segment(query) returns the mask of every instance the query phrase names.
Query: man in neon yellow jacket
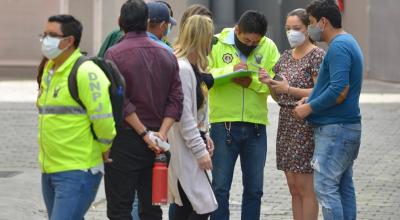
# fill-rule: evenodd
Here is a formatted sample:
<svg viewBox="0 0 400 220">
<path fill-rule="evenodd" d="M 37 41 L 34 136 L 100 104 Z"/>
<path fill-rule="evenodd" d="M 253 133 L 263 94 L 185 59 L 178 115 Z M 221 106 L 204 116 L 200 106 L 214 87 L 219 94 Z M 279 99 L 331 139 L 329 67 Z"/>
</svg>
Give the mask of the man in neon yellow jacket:
<svg viewBox="0 0 400 220">
<path fill-rule="evenodd" d="M 240 156 L 244 187 L 241 218 L 255 220 L 260 218 L 260 206 L 263 193 L 263 171 L 266 159 L 267 146 L 265 126 L 268 122 L 267 99 L 269 88 L 258 81 L 258 73 L 268 73 L 271 77 L 275 76 L 272 70 L 280 55 L 273 41 L 264 36 L 267 28 L 267 22 L 264 15 L 255 11 L 246 11 L 241 17 L 237 25 L 233 28 L 227 28 L 217 35 L 209 57 L 211 74 L 215 77 L 243 69 L 255 71 L 251 76 L 234 78 L 231 83 L 217 84 L 210 90 L 210 108 L 211 136 L 215 145 L 213 160 L 213 187 L 219 206 L 217 210 L 212 214 L 211 219 L 216 220 L 229 220 L 229 196 L 235 164 L 238 156 Z"/>
<path fill-rule="evenodd" d="M 50 60 L 45 66 L 40 88 L 40 92 L 37 103 L 39 110 L 39 159 L 42 172 L 42 193 L 48 213 L 49 219 L 82 219 L 94 199 L 101 179 L 104 172 L 102 154 L 106 157 L 116 132 L 108 89 L 110 82 L 100 68 L 91 61 L 84 62 L 78 69 L 77 76 L 78 94 L 85 108 L 81 107 L 70 95 L 68 87 L 68 77 L 75 62 L 82 55 L 78 47 L 82 32 L 82 27 L 80 22 L 70 15 L 56 15 L 50 17 L 42 37 L 42 54 Z"/>
</svg>

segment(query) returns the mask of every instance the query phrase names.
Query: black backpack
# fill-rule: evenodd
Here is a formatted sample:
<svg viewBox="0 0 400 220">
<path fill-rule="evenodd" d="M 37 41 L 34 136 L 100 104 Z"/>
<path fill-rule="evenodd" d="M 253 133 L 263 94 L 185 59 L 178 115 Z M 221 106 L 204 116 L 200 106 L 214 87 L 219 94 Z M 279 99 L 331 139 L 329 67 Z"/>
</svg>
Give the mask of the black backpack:
<svg viewBox="0 0 400 220">
<path fill-rule="evenodd" d="M 68 85 L 69 91 L 72 97 L 81 107 L 85 108 L 82 102 L 79 98 L 77 84 L 77 71 L 80 65 L 86 61 L 93 61 L 97 66 L 101 68 L 109 80 L 111 84 L 109 88 L 110 99 L 112 106 L 112 110 L 115 123 L 115 127 L 122 127 L 124 120 L 123 111 L 123 107 L 125 95 L 125 82 L 124 78 L 120 72 L 117 67 L 112 61 L 97 57 L 93 57 L 81 56 L 75 63 L 70 73 L 68 80 Z"/>
</svg>

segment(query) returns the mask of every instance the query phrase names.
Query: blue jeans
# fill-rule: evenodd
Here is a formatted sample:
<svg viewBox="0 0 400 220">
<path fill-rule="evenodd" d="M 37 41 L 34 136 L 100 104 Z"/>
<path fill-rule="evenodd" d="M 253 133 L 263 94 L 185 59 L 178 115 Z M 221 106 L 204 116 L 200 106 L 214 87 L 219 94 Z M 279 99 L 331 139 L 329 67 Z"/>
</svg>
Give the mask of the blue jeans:
<svg viewBox="0 0 400 220">
<path fill-rule="evenodd" d="M 218 209 L 212 213 L 211 220 L 228 220 L 230 215 L 229 210 L 229 198 L 234 169 L 236 161 L 239 155 L 241 164 L 243 187 L 241 220 L 256 220 L 260 218 L 260 212 L 261 198 L 263 194 L 264 166 L 265 167 L 267 149 L 266 134 L 266 130 L 265 125 L 258 125 L 250 123 L 244 123 L 238 122 L 231 125 L 231 143 L 227 143 L 227 132 L 224 123 L 215 123 L 211 125 L 211 138 L 213 139 L 215 147 L 214 154 L 212 158 L 213 166 L 212 172 L 213 176 L 212 184 L 218 204 Z"/>
<path fill-rule="evenodd" d="M 135 199 L 133 203 L 132 210 L 131 215 L 132 213 L 132 219 L 135 220 L 140 220 L 139 213 L 139 204 L 138 200 L 137 191 L 135 193 Z M 168 213 L 169 219 L 172 219 L 176 205 L 177 204 L 170 204 L 169 207 L 169 215 Z"/>
<path fill-rule="evenodd" d="M 132 207 L 132 213 L 131 211 L 132 219 L 135 220 L 140 220 L 139 213 L 139 207 L 138 207 L 139 205 L 137 191 L 135 191 L 135 197 Z"/>
<path fill-rule="evenodd" d="M 354 173 L 352 169 L 354 161 L 357 157 L 360 148 L 361 130 L 361 124 L 333 124 L 317 127 L 314 132 L 315 144 L 314 155 L 312 161 L 312 165 L 314 169 L 314 188 L 318 200 L 322 207 L 323 215 L 325 220 L 331 220 L 356 219 L 357 210 L 356 205 L 355 191 L 352 177 Z"/>
<path fill-rule="evenodd" d="M 49 174 L 42 174 L 42 192 L 45 204 L 48 212 L 48 216 L 50 220 L 77 220 L 84 219 L 84 216 L 95 198 L 102 177 L 102 173 L 98 173 L 94 175 L 89 171 L 74 170 L 72 171 L 68 171 Z"/>
</svg>

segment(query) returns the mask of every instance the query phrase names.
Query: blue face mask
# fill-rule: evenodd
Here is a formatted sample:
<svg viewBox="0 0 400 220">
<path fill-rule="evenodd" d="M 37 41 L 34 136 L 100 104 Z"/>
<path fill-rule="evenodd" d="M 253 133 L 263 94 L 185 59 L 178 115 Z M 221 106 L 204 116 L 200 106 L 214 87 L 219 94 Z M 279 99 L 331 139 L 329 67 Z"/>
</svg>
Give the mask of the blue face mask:
<svg viewBox="0 0 400 220">
<path fill-rule="evenodd" d="M 168 36 L 171 32 L 171 23 L 168 23 L 168 26 L 166 30 L 163 34 L 163 36 Z"/>
<path fill-rule="evenodd" d="M 68 48 L 60 49 L 59 50 L 59 46 L 60 42 L 62 39 L 56 37 L 46 36 L 46 37 L 42 39 L 42 42 L 41 51 L 43 55 L 44 56 L 49 59 L 53 59 L 59 56 L 62 52 L 66 50 Z"/>
<path fill-rule="evenodd" d="M 318 22 L 315 27 L 314 27 L 310 25 L 308 27 L 308 33 L 310 38 L 315 41 L 319 42 L 321 41 L 321 37 L 323 30 L 319 25 L 319 22 Z"/>
</svg>

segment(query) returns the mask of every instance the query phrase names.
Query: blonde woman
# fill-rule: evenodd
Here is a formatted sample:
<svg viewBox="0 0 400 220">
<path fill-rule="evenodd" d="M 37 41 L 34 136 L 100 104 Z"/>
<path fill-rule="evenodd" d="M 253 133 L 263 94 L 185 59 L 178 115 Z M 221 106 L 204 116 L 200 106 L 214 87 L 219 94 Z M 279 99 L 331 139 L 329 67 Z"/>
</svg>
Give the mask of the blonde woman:
<svg viewBox="0 0 400 220">
<path fill-rule="evenodd" d="M 212 169 L 211 157 L 213 145 L 207 134 L 202 139 L 201 132 L 207 133 L 207 84 L 211 87 L 210 83 L 206 83 L 201 72 L 207 68 L 208 64 L 207 59 L 213 34 L 213 26 L 212 21 L 209 17 L 198 15 L 194 15 L 187 19 L 182 28 L 182 30 L 174 46 L 175 55 L 178 59 L 182 88 L 184 95 L 184 109 L 179 123 L 175 123 L 169 132 L 168 136 L 171 146 L 171 159 L 169 167 L 169 186 L 170 198 L 172 202 L 177 204 L 174 214 L 173 220 L 181 220 L 207 219 L 212 212 L 217 209 L 217 203 L 210 184 L 206 171 Z"/>
</svg>

